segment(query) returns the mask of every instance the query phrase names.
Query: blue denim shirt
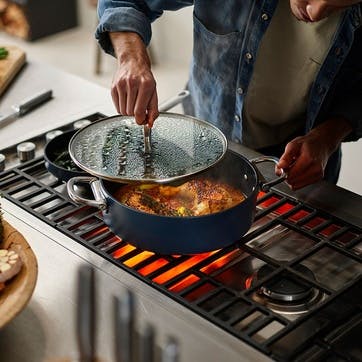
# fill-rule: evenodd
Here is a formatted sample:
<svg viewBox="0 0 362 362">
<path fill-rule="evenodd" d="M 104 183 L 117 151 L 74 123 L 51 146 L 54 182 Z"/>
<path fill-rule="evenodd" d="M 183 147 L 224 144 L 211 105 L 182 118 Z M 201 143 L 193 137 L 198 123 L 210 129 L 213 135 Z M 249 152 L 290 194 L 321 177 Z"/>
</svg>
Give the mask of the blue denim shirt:
<svg viewBox="0 0 362 362">
<path fill-rule="evenodd" d="M 194 44 L 188 86 L 191 93 L 191 102 L 185 104 L 185 112 L 208 121 L 220 128 L 229 140 L 242 142 L 242 123 L 243 101 L 250 82 L 258 47 L 274 13 L 278 0 L 227 0 L 132 0 L 100 0 L 98 5 L 99 25 L 96 31 L 96 38 L 107 53 L 114 54 L 107 32 L 120 31 L 132 31 L 138 33 L 147 45 L 151 40 L 151 22 L 161 16 L 164 10 L 175 10 L 194 4 Z M 345 141 L 358 140 L 362 135 L 362 20 L 361 5 L 357 4 L 348 8 L 344 13 L 334 39 L 324 63 L 322 64 L 310 91 L 305 128 L 307 134 L 315 125 L 332 116 L 344 117 L 350 121 L 354 130 Z M 335 166 L 340 163 L 340 151 L 333 162 Z M 332 178 L 336 181 L 337 169 Z"/>
</svg>

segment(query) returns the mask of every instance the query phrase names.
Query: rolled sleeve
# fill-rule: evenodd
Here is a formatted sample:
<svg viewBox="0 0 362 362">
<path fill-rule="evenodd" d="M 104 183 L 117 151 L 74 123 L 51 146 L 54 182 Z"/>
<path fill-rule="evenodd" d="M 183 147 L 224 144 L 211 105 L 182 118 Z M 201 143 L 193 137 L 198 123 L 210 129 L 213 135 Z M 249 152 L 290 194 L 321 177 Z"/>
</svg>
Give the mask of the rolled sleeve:
<svg viewBox="0 0 362 362">
<path fill-rule="evenodd" d="M 120 7 L 116 8 L 106 9 L 101 16 L 96 31 L 95 36 L 103 50 L 107 53 L 114 56 L 114 50 L 109 36 L 109 32 L 118 32 L 125 31 L 134 32 L 140 35 L 147 46 L 151 39 L 151 22 L 144 13 L 131 7 Z"/>
</svg>

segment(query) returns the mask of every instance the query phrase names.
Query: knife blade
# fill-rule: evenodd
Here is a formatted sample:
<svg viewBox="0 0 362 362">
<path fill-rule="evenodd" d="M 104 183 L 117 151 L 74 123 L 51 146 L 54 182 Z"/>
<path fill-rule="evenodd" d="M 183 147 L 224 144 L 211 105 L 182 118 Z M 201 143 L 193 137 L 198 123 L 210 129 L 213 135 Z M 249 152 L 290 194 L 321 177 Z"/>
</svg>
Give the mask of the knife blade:
<svg viewBox="0 0 362 362">
<path fill-rule="evenodd" d="M 23 116 L 43 103 L 51 99 L 52 97 L 52 90 L 44 90 L 34 95 L 25 99 L 18 104 L 12 106 L 13 111 L 8 114 L 4 115 L 0 117 L 0 126 L 7 124 L 12 121 L 18 118 Z"/>
</svg>

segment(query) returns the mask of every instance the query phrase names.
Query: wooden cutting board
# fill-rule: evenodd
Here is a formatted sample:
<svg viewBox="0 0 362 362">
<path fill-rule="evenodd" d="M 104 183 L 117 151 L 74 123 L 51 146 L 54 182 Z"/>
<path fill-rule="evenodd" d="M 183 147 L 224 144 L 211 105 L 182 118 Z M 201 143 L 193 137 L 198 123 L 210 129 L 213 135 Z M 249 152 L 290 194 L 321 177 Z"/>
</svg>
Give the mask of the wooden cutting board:
<svg viewBox="0 0 362 362">
<path fill-rule="evenodd" d="M 18 274 L 12 279 L 6 282 L 5 287 L 0 293 L 0 329 L 11 320 L 20 313 L 27 304 L 31 297 L 35 287 L 37 279 L 38 271 L 37 259 L 30 246 L 22 234 L 5 221 L 3 219 L 4 232 L 3 239 L 4 239 L 0 246 L 1 249 L 10 249 L 16 251 L 20 256 L 23 263 L 22 268 Z"/>
<path fill-rule="evenodd" d="M 15 46 L 8 46 L 0 45 L 0 47 L 5 47 L 9 52 L 8 56 L 4 59 L 0 59 L 0 96 L 4 92 L 7 87 L 24 65 L 26 61 L 26 56 L 25 52 L 21 49 Z"/>
</svg>

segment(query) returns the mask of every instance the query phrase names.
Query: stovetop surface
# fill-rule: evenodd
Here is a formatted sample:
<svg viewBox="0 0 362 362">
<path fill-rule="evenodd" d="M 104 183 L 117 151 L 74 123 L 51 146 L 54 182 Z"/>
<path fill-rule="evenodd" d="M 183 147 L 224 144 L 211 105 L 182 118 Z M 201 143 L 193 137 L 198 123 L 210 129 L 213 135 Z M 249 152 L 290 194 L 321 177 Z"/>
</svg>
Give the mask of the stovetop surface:
<svg viewBox="0 0 362 362">
<path fill-rule="evenodd" d="M 14 156 L 15 146 L 0 152 L 6 154 L 9 166 L 0 176 L 0 188 L 7 199 L 116 266 L 184 306 L 244 342 L 276 360 L 294 359 L 298 360 L 334 358 L 349 360 L 358 357 L 359 334 L 362 322 L 360 298 L 362 268 L 361 263 L 361 229 L 322 210 L 310 206 L 276 190 L 259 194 L 255 220 L 249 232 L 231 247 L 204 254 L 187 256 L 159 255 L 137 249 L 112 233 L 104 223 L 99 210 L 77 205 L 68 198 L 65 185 L 47 171 L 42 154 L 44 134 L 37 138 L 37 151 L 35 159 L 19 164 Z M 94 120 L 103 115 L 96 114 L 86 118 Z"/>
</svg>

